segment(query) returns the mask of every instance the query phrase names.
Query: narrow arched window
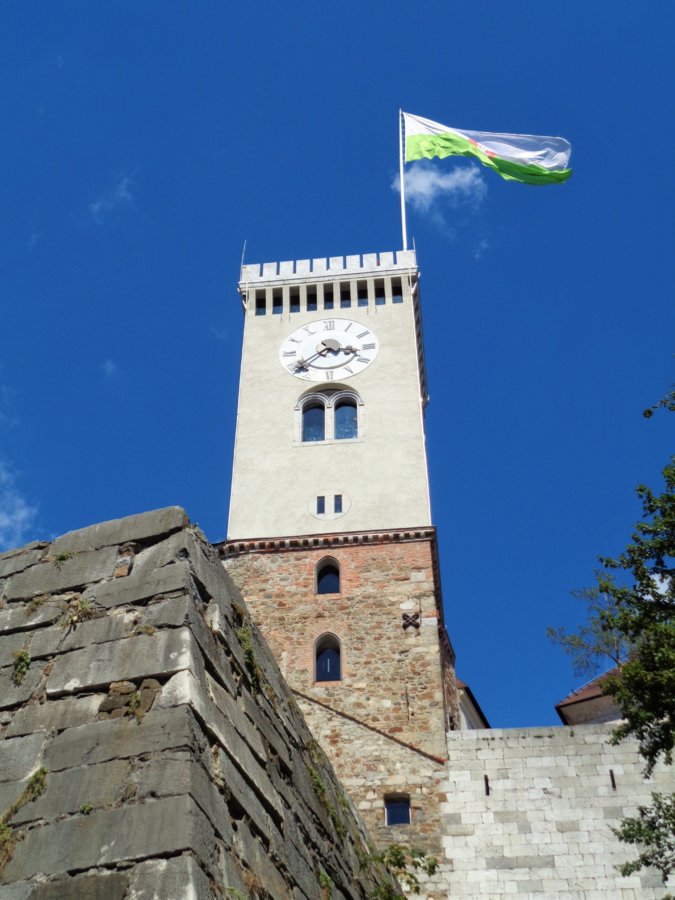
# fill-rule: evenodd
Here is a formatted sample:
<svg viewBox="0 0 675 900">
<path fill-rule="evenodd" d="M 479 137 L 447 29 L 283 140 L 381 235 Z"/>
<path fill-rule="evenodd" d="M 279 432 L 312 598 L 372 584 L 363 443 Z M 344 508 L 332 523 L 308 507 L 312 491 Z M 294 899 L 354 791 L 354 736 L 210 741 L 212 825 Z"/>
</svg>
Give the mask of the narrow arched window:
<svg viewBox="0 0 675 900">
<path fill-rule="evenodd" d="M 325 440 L 325 406 L 321 403 L 313 403 L 304 407 L 302 413 L 302 442 L 322 441 Z"/>
<path fill-rule="evenodd" d="M 340 643 L 337 637 L 331 634 L 325 634 L 316 642 L 315 665 L 315 679 L 318 682 L 335 681 L 341 681 L 341 658 Z"/>
<path fill-rule="evenodd" d="M 334 559 L 327 559 L 321 561 L 317 567 L 316 576 L 316 594 L 331 594 L 340 592 L 340 575 L 339 564 Z"/>
<path fill-rule="evenodd" d="M 356 402 L 352 399 L 345 399 L 338 402 L 335 407 L 334 418 L 335 439 L 351 439 L 358 437 L 357 412 L 357 407 Z"/>
</svg>

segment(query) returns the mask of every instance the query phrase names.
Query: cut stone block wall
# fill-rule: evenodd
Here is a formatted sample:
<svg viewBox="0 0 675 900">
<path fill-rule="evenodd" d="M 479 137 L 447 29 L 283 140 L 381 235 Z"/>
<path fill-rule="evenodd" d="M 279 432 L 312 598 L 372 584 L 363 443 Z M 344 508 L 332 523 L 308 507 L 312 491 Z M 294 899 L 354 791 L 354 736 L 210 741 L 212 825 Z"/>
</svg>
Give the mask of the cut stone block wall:
<svg viewBox="0 0 675 900">
<path fill-rule="evenodd" d="M 515 896 L 559 900 L 652 900 L 665 894 L 658 871 L 650 870 L 627 877 L 620 876 L 616 867 L 636 854 L 620 843 L 611 830 L 625 816 L 636 814 L 638 804 L 649 804 L 652 791 L 673 791 L 673 768 L 658 768 L 651 779 L 645 782 L 636 744 L 628 741 L 613 747 L 608 741 L 611 725 L 582 725 L 571 728 L 561 727 L 452 732 L 448 736 L 449 761 L 443 808 L 445 857 L 451 867 L 450 896 L 460 898 L 504 900 Z"/>
<path fill-rule="evenodd" d="M 223 897 L 320 898 L 331 880 L 334 897 L 365 898 L 389 877 L 361 864 L 367 851 L 365 830 L 319 746 L 312 737 L 265 644 L 214 551 L 176 507 L 75 531 L 49 544 L 35 544 L 0 556 L 0 896 L 5 900 L 149 900 L 209 900 Z"/>
</svg>

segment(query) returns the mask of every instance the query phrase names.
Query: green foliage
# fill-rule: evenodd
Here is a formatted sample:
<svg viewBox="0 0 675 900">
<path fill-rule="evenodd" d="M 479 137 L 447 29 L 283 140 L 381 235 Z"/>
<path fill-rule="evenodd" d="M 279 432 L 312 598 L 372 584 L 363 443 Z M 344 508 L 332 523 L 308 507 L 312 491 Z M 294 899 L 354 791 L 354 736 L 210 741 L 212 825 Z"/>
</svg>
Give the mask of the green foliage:
<svg viewBox="0 0 675 900">
<path fill-rule="evenodd" d="M 319 885 L 321 889 L 322 900 L 327 900 L 331 897 L 334 885 L 332 878 L 328 874 L 323 871 L 321 871 L 319 875 Z"/>
<path fill-rule="evenodd" d="M 80 808 L 80 813 L 84 815 L 89 815 L 92 811 L 93 810 L 93 806 L 92 805 L 88 803 L 84 803 Z"/>
<path fill-rule="evenodd" d="M 587 625 L 580 626 L 576 632 L 568 632 L 563 628 L 547 627 L 547 635 L 553 642 L 561 646 L 565 653 L 571 656 L 575 675 L 593 675 L 603 662 L 608 660 L 614 665 L 621 665 L 627 658 L 632 645 L 616 625 L 609 624 L 615 622 L 619 609 L 612 594 L 595 587 L 572 592 L 573 596 L 586 604 Z"/>
<path fill-rule="evenodd" d="M 398 844 L 392 844 L 382 852 L 372 853 L 365 857 L 366 864 L 383 865 L 403 886 L 407 893 L 417 894 L 421 891 L 418 873 L 422 872 L 428 876 L 435 874 L 438 864 L 436 859 L 415 848 L 408 848 Z M 390 885 L 383 885 L 376 888 L 371 894 L 371 900 L 396 900 L 405 896 Z"/>
<path fill-rule="evenodd" d="M 53 559 L 58 568 L 64 563 L 64 562 L 70 558 L 72 554 L 69 552 L 61 552 L 63 553 L 58 553 L 54 555 Z"/>
<path fill-rule="evenodd" d="M 15 847 L 19 839 L 15 831 L 9 826 L 3 822 L 0 822 L 0 874 L 11 858 Z"/>
<path fill-rule="evenodd" d="M 24 648 L 13 653 L 14 661 L 12 675 L 12 680 L 15 686 L 21 686 L 31 663 L 31 658 L 28 648 Z"/>
<path fill-rule="evenodd" d="M 673 388 L 668 394 L 651 407 L 643 411 L 643 416 L 646 418 L 650 418 L 653 416 L 654 412 L 661 408 L 671 411 L 675 411 L 675 388 Z"/>
<path fill-rule="evenodd" d="M 23 833 L 12 828 L 8 823 L 19 810 L 28 803 L 37 799 L 44 791 L 46 787 L 46 777 L 48 773 L 46 768 L 40 766 L 29 779 L 26 787 L 19 797 L 0 817 L 0 874 L 12 856 L 16 845 L 23 837 Z"/>
<path fill-rule="evenodd" d="M 141 694 L 138 690 L 131 693 L 128 706 L 129 715 L 134 716 L 139 722 L 143 716 L 143 713 L 141 709 Z"/>
<path fill-rule="evenodd" d="M 62 626 L 69 628 L 75 629 L 77 625 L 94 617 L 96 613 L 95 607 L 91 600 L 79 598 L 81 599 L 75 599 L 64 605 L 64 615 L 61 620 Z"/>
<path fill-rule="evenodd" d="M 324 783 L 317 771 L 313 768 L 310 767 L 309 771 L 311 783 L 315 793 L 319 799 L 324 800 L 326 796 L 326 788 Z"/>
<path fill-rule="evenodd" d="M 261 672 L 255 656 L 252 638 L 251 630 L 248 624 L 236 629 L 235 633 L 243 651 L 245 664 L 250 677 L 252 691 L 254 695 L 260 690 L 261 682 Z"/>
<path fill-rule="evenodd" d="M 620 869 L 622 875 L 627 876 L 646 866 L 652 866 L 660 871 L 664 884 L 671 872 L 675 871 L 675 795 L 666 798 L 654 792 L 652 796 L 653 806 L 639 806 L 638 816 L 624 819 L 619 828 L 614 830 L 618 837 L 625 843 L 642 846 L 638 858 L 623 865 Z"/>
<path fill-rule="evenodd" d="M 43 793 L 46 788 L 46 778 L 48 771 L 45 767 L 39 767 L 29 780 L 25 792 L 25 802 L 29 802 L 35 800 Z"/>
</svg>

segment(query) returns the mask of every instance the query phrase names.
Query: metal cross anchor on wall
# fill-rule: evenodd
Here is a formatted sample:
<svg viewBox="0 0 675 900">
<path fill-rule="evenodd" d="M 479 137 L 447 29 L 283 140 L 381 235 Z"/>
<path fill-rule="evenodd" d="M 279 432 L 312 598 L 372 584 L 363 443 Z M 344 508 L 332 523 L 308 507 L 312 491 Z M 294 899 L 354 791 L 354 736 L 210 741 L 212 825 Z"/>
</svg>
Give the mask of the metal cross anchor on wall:
<svg viewBox="0 0 675 900">
<path fill-rule="evenodd" d="M 419 629 L 420 625 L 420 612 L 411 614 L 403 613 L 402 616 L 403 621 L 402 626 L 404 630 L 410 627 L 415 627 L 413 628 Z"/>
</svg>

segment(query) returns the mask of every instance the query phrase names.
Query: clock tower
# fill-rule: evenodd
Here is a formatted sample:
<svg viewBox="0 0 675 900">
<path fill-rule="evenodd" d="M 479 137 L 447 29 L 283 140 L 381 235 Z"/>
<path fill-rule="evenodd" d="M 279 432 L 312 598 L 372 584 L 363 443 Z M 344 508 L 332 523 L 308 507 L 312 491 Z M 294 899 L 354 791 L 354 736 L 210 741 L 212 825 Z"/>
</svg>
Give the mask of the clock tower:
<svg viewBox="0 0 675 900">
<path fill-rule="evenodd" d="M 427 400 L 418 270 L 413 250 L 243 266 L 239 287 L 244 309 L 244 334 L 228 536 L 221 549 L 226 568 L 241 589 L 254 618 L 266 638 L 315 735 L 378 841 L 413 844 L 437 852 L 442 801 L 437 788 L 444 774 L 447 729 L 456 727 L 458 712 L 453 653 L 443 622 L 436 536 L 431 520 L 425 447 L 424 414 Z"/>
</svg>

